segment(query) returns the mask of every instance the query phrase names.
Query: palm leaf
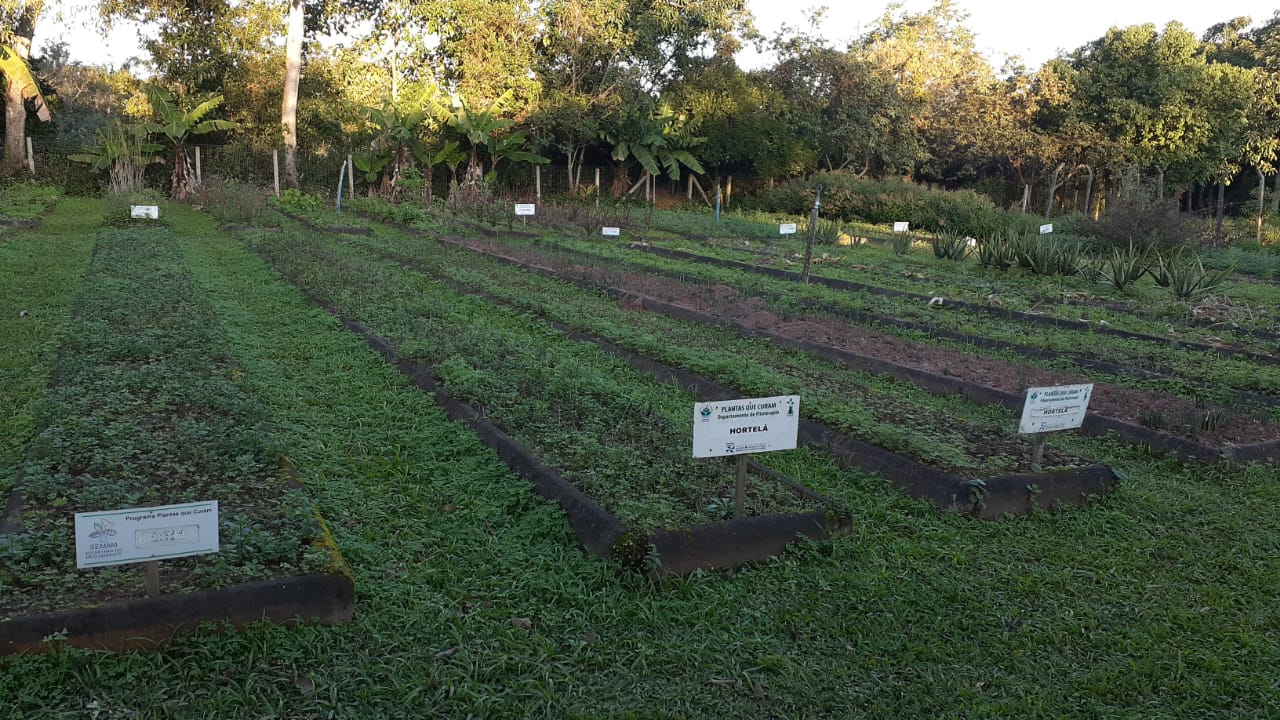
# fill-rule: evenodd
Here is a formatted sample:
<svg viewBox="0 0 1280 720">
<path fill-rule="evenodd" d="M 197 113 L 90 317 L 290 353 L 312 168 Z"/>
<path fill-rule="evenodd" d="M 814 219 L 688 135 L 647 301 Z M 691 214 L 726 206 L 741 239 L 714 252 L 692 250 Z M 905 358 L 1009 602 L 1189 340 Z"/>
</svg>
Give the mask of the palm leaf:
<svg viewBox="0 0 1280 720">
<path fill-rule="evenodd" d="M 39 88 L 38 83 L 29 66 L 18 53 L 6 46 L 0 44 L 0 73 L 7 77 L 9 82 L 17 85 L 24 100 L 33 100 L 37 117 L 42 121 L 47 122 L 51 120 L 51 114 L 46 102 Z"/>
</svg>

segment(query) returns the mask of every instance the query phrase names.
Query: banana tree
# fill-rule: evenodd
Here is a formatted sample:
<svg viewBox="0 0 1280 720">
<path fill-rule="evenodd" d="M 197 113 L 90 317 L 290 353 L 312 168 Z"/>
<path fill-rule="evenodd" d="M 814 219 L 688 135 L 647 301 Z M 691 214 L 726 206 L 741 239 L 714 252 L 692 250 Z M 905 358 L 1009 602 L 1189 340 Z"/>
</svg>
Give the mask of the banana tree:
<svg viewBox="0 0 1280 720">
<path fill-rule="evenodd" d="M 616 197 L 626 192 L 630 164 L 633 159 L 650 175 L 655 176 L 665 174 L 673 180 L 679 180 L 682 166 L 700 175 L 705 170 L 690 150 L 706 141 L 706 137 L 698 137 L 687 135 L 675 116 L 665 112 L 656 114 L 628 112 L 614 116 L 609 126 L 600 135 L 611 147 L 611 156 L 617 164 L 613 193 Z"/>
<path fill-rule="evenodd" d="M 13 47 L 0 44 L 0 72 L 4 82 L 6 113 L 6 165 L 10 172 L 20 167 L 24 153 L 23 143 L 26 115 L 26 101 L 32 101 L 38 118 L 45 122 L 51 121 L 51 113 L 28 64 Z"/>
<path fill-rule="evenodd" d="M 497 167 L 503 160 L 539 164 L 547 163 L 550 159 L 525 149 L 527 141 L 527 130 L 513 130 L 516 124 L 513 119 L 501 117 L 502 105 L 513 95 L 509 89 L 483 111 L 474 111 L 460 98 L 455 97 L 451 108 L 445 108 L 437 105 L 438 114 L 466 147 L 468 163 L 463 185 L 469 189 L 478 187 L 484 181 L 491 181 L 496 174 Z M 490 165 L 486 173 L 485 166 L 486 162 Z"/>
<path fill-rule="evenodd" d="M 142 188 L 143 172 L 146 165 L 164 161 L 156 153 L 164 149 L 162 144 L 147 141 L 147 130 L 137 125 L 125 126 L 117 118 L 104 128 L 97 131 L 97 145 L 86 148 L 83 153 L 68 155 L 70 160 L 89 164 L 94 172 L 108 171 L 109 191 L 114 194 L 136 192 Z"/>
<path fill-rule="evenodd" d="M 383 109 L 368 107 L 364 109 L 365 116 L 372 124 L 376 134 L 367 151 L 353 156 L 353 163 L 363 174 L 369 185 L 369 196 L 379 195 L 389 200 L 395 200 L 399 191 L 399 179 L 404 169 L 413 165 L 416 160 L 427 168 L 424 174 L 428 188 L 431 180 L 432 155 L 424 139 L 430 118 L 426 110 L 404 111 L 389 103 Z"/>
<path fill-rule="evenodd" d="M 196 190 L 196 179 L 186 145 L 192 137 L 212 132 L 239 128 L 240 124 L 233 121 L 218 119 L 204 119 L 223 103 L 223 96 L 216 95 L 188 110 L 168 90 L 155 85 L 147 86 L 146 94 L 157 121 L 144 123 L 142 127 L 149 133 L 161 137 L 171 150 L 173 163 L 171 195 L 178 200 L 184 200 Z"/>
</svg>

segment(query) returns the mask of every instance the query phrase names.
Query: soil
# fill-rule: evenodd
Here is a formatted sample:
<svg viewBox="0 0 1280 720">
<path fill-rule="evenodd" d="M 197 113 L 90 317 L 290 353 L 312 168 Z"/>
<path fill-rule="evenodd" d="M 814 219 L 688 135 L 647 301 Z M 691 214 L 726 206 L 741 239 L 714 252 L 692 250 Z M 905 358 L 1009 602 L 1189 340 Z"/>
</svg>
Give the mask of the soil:
<svg viewBox="0 0 1280 720">
<path fill-rule="evenodd" d="M 813 342 L 910 368 L 952 377 L 1017 395 L 1029 387 L 1094 382 L 1086 376 L 1053 371 L 900 337 L 818 315 L 788 315 L 770 306 L 763 298 L 748 296 L 729 286 L 690 284 L 652 275 L 581 265 L 553 254 L 514 248 L 490 241 L 468 240 L 466 244 L 484 252 L 505 256 L 552 271 L 618 289 L 634 299 L 628 304 L 634 309 L 645 296 L 790 338 Z M 1108 383 L 1096 383 L 1088 412 L 1185 437 L 1209 446 L 1244 445 L 1280 439 L 1280 426 L 1225 408 L 1212 408 L 1170 395 L 1153 393 Z"/>
</svg>

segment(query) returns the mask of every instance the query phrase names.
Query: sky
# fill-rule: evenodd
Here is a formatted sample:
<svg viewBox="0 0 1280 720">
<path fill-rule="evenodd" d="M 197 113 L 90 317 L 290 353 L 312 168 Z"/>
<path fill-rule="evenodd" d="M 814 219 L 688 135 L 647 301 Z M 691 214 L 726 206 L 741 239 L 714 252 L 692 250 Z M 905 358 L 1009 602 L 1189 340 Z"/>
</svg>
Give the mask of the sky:
<svg viewBox="0 0 1280 720">
<path fill-rule="evenodd" d="M 1019 55 L 1027 67 L 1034 70 L 1061 51 L 1070 51 L 1103 36 L 1110 27 L 1152 23 L 1161 28 L 1174 19 L 1199 36 L 1212 25 L 1244 15 L 1252 18 L 1255 25 L 1269 19 L 1280 7 L 1280 0 L 1071 0 L 1064 2 L 1049 0 L 954 0 L 953 7 L 969 15 L 964 25 L 975 34 L 977 47 L 999 70 L 1006 56 Z M 756 19 L 757 30 L 769 38 L 784 24 L 807 28 L 806 9 L 824 4 L 828 7 L 821 29 L 824 36 L 841 48 L 851 39 L 864 33 L 886 11 L 887 1 L 831 0 L 825 3 L 806 0 L 746 0 Z M 902 7 L 912 13 L 924 12 L 935 4 L 932 0 L 908 0 Z M 768 62 L 752 52 L 738 56 L 740 66 L 754 67 Z"/>
<path fill-rule="evenodd" d="M 1159 28 L 1176 19 L 1198 36 L 1211 25 L 1243 15 L 1251 16 L 1255 25 L 1270 18 L 1280 7 L 1280 0 L 1071 0 L 1062 3 L 1049 0 L 954 0 L 953 6 L 969 15 L 964 25 L 975 33 L 977 46 L 999 70 L 1006 56 L 1019 55 L 1028 68 L 1035 69 L 1060 51 L 1070 51 L 1104 35 L 1109 27 L 1154 22 Z M 87 16 L 85 0 L 52 0 L 37 28 L 35 48 L 47 41 L 61 39 L 70 43 L 71 59 L 89 63 L 105 63 L 117 68 L 132 56 L 141 55 L 138 27 L 122 26 L 105 39 L 70 18 Z M 887 1 L 831 0 L 825 3 L 806 0 L 746 0 L 756 19 L 757 28 L 768 38 L 785 24 L 807 28 L 806 9 L 824 4 L 829 6 L 820 30 L 837 48 L 863 33 L 886 11 Z M 749 48 L 737 56 L 742 66 L 755 69 L 770 61 Z M 933 0 L 907 0 L 902 7 L 909 12 L 923 12 L 933 5 Z"/>
</svg>

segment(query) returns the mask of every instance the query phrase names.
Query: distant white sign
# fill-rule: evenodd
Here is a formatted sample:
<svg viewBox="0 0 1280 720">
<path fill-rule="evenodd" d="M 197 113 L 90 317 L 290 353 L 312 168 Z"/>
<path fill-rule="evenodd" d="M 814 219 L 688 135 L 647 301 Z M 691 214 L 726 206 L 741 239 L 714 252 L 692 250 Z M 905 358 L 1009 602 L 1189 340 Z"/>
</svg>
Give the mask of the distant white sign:
<svg viewBox="0 0 1280 720">
<path fill-rule="evenodd" d="M 797 231 L 797 223 L 786 223 L 780 225 L 780 235 L 795 234 Z"/>
<path fill-rule="evenodd" d="M 795 395 L 764 398 L 744 399 L 694 404 L 693 458 L 725 456 L 793 449 L 797 446 L 800 396 Z"/>
<path fill-rule="evenodd" d="M 1053 224 L 1045 224 L 1040 226 L 1039 231 L 1040 234 L 1051 234 L 1053 231 Z"/>
<path fill-rule="evenodd" d="M 158 219 L 159 215 L 159 211 L 158 206 L 150 205 L 133 205 L 131 208 L 131 218 L 143 218 Z"/>
<path fill-rule="evenodd" d="M 536 209 L 536 204 L 515 204 L 515 215 L 520 216 L 531 216 L 535 215 Z"/>
<path fill-rule="evenodd" d="M 893 222 L 893 232 L 898 233 L 908 232 L 909 228 L 909 222 Z"/>
<path fill-rule="evenodd" d="M 1024 406 L 1019 428 L 1020 433 L 1026 434 L 1055 431 L 1080 427 L 1084 419 L 1093 388 L 1093 383 L 1063 386 L 1031 388 L 1027 390 Z"/>
<path fill-rule="evenodd" d="M 615 237 L 620 236 L 620 227 L 602 227 L 602 235 L 605 236 Z"/>
<path fill-rule="evenodd" d="M 173 558 L 217 552 L 219 548 L 217 500 L 177 505 L 84 513 L 74 515 L 77 567 L 81 569 Z"/>
</svg>

